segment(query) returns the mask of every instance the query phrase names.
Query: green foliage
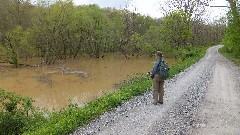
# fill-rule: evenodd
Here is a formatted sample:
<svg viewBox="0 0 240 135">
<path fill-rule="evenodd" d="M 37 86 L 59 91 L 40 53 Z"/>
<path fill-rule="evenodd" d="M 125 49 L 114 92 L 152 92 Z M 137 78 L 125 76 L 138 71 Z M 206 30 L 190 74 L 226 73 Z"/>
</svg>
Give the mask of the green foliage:
<svg viewBox="0 0 240 135">
<path fill-rule="evenodd" d="M 0 44 L 0 60 L 5 61 L 6 61 L 6 55 L 7 57 L 6 52 L 6 51 L 2 44 Z"/>
<path fill-rule="evenodd" d="M 30 0 L 13 1 L 11 0 L 1 0 L 0 3 L 0 37 L 4 36 L 8 31 L 13 29 L 18 25 L 24 28 L 26 28 L 30 26 L 31 24 L 31 10 L 32 6 L 31 5 Z"/>
<path fill-rule="evenodd" d="M 224 56 L 232 61 L 237 65 L 240 67 L 240 58 L 235 56 L 235 55 L 232 54 L 234 53 L 229 53 L 229 52 L 224 49 L 226 48 L 223 48 L 219 49 L 220 53 Z"/>
<path fill-rule="evenodd" d="M 23 97 L 20 96 L 14 93 L 8 92 L 6 92 L 2 89 L 0 89 L 0 134 L 6 135 L 13 134 L 21 134 L 25 131 L 29 129 L 33 124 L 37 126 L 36 122 L 41 122 L 45 120 L 43 116 L 40 112 L 36 112 L 33 106 L 32 105 L 33 100 L 31 98 Z"/>
<path fill-rule="evenodd" d="M 15 67 L 18 67 L 19 62 L 19 58 L 22 57 L 30 55 L 32 48 L 29 44 L 28 42 L 29 38 L 29 32 L 24 30 L 23 30 L 21 26 L 18 26 L 12 30 L 8 32 L 5 38 L 4 50 L 7 52 L 4 52 L 8 55 L 4 56 L 7 58 L 10 63 L 14 64 Z"/>
<path fill-rule="evenodd" d="M 179 58 L 181 59 L 177 59 L 173 65 L 173 66 L 170 67 L 170 74 L 169 76 L 170 78 L 179 73 L 188 67 L 200 60 L 205 54 L 206 50 L 208 47 L 204 46 L 206 47 L 193 47 L 189 48 L 181 49 L 181 51 L 179 51 L 178 58 Z"/>
<path fill-rule="evenodd" d="M 191 22 L 192 22 L 190 17 L 188 14 L 181 10 L 178 10 L 171 13 L 165 17 L 163 19 L 160 26 L 161 40 L 162 42 L 163 40 L 163 44 L 170 45 L 168 46 L 179 48 L 179 47 L 183 47 L 188 44 L 190 38 L 192 34 L 191 31 L 190 26 Z"/>
<path fill-rule="evenodd" d="M 142 51 L 143 53 L 142 49 L 144 48 L 143 39 L 141 35 L 137 33 L 134 33 L 131 37 L 130 41 L 129 42 L 125 47 L 125 49 L 129 51 L 130 55 L 131 53 L 133 57 L 135 55 L 139 56 Z"/>
<path fill-rule="evenodd" d="M 160 19 L 154 19 L 148 16 L 144 16 L 127 10 L 118 10 L 110 8 L 101 9 L 98 5 L 79 6 L 75 6 L 72 0 L 59 0 L 54 3 L 51 3 L 45 0 L 39 0 L 37 4 L 33 6 L 29 0 L 14 1 L 10 0 L 5 0 L 0 2 L 0 44 L 2 44 L 3 50 L 0 55 L 2 60 L 7 60 L 17 67 L 19 63 L 19 59 L 25 57 L 36 56 L 43 57 L 45 64 L 53 64 L 58 59 L 76 58 L 80 56 L 88 56 L 96 58 L 104 57 L 104 54 L 110 52 L 121 52 L 127 59 L 131 56 L 137 56 L 144 54 L 151 54 L 158 49 L 166 53 L 166 55 L 174 53 L 173 48 L 185 47 L 191 45 L 195 46 L 219 42 L 221 36 L 213 36 L 224 32 L 224 26 L 222 30 L 218 26 L 211 24 L 207 24 L 204 22 L 192 21 L 191 16 L 181 10 L 177 10 L 170 13 L 166 16 Z"/>
<path fill-rule="evenodd" d="M 238 2 L 237 10 L 236 12 L 232 12 L 234 11 L 228 13 L 228 20 L 229 22 L 226 34 L 224 38 L 223 42 L 225 46 L 224 45 L 223 51 L 227 52 L 228 53 L 232 53 L 233 56 L 239 58 L 240 56 L 240 35 L 239 37 L 240 29 L 240 11 L 239 13 L 240 8 L 240 4 Z"/>
<path fill-rule="evenodd" d="M 169 45 L 163 43 L 164 41 L 160 38 L 162 37 L 161 28 L 158 26 L 150 26 L 150 27 L 144 35 L 143 37 L 144 39 L 145 45 L 143 46 L 146 46 L 149 51 L 148 52 L 152 53 L 158 51 L 156 50 L 161 50 L 165 52 L 169 52 L 167 50 L 168 47 L 169 49 Z"/>
<path fill-rule="evenodd" d="M 45 58 L 45 64 L 50 64 L 54 63 L 56 59 L 64 59 L 68 53 L 67 49 L 72 47 L 71 41 L 72 37 L 71 24 L 73 19 L 73 15 L 72 14 L 75 10 L 72 1 L 67 0 L 69 1 L 62 2 L 64 1 L 58 1 L 52 5 L 50 6 L 43 2 L 38 5 L 33 12 L 37 15 L 32 18 L 33 26 L 31 33 L 32 31 L 32 39 L 31 41 L 34 46 L 39 49 L 39 55 Z"/>
</svg>

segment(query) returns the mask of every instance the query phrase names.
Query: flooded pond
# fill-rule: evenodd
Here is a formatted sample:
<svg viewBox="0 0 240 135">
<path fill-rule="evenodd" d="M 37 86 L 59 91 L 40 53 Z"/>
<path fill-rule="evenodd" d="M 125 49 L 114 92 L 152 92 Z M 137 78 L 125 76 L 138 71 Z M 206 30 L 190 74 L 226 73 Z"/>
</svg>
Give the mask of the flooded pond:
<svg viewBox="0 0 240 135">
<path fill-rule="evenodd" d="M 34 105 L 41 108 L 45 108 L 49 110 L 55 109 L 59 109 L 64 107 L 68 104 L 70 99 L 74 103 L 76 103 L 80 106 L 89 101 L 97 98 L 101 96 L 114 90 L 114 85 L 127 78 L 137 73 L 145 73 L 149 71 L 152 67 L 155 60 L 154 58 L 145 57 L 128 59 L 127 61 L 124 57 L 120 57 L 116 55 L 111 55 L 100 59 L 82 58 L 74 60 L 60 60 L 55 64 L 51 66 L 22 67 L 18 68 L 12 68 L 11 65 L 5 64 L 0 64 L 0 88 L 11 92 L 15 92 L 23 96 L 27 96 L 33 98 L 35 101 Z M 41 59 L 33 58 L 23 63 L 34 64 L 39 64 Z"/>
</svg>

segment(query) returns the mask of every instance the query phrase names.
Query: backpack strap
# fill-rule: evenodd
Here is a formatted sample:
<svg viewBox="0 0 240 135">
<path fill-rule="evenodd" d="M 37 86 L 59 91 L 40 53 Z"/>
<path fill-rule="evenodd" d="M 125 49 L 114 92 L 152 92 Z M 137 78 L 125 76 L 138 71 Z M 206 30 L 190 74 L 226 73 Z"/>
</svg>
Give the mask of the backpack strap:
<svg viewBox="0 0 240 135">
<path fill-rule="evenodd" d="M 158 64 L 157 72 L 158 74 L 160 70 L 159 66 L 160 68 L 160 63 L 163 62 L 165 62 L 161 59 Z"/>
</svg>

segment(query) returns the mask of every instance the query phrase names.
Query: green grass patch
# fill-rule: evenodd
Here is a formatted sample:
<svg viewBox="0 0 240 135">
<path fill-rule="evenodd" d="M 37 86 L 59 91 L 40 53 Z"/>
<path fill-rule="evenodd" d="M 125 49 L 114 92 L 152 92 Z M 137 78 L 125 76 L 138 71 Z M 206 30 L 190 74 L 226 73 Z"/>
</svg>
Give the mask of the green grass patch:
<svg viewBox="0 0 240 135">
<path fill-rule="evenodd" d="M 42 135 L 49 134 L 54 135 L 72 133 L 77 127 L 85 125 L 105 112 L 109 111 L 113 109 L 136 96 L 141 95 L 146 92 L 150 90 L 152 81 L 148 79 L 146 75 L 138 75 L 126 81 L 126 85 L 121 85 L 117 91 L 110 93 L 105 96 L 90 102 L 85 105 L 84 107 L 80 108 L 73 104 L 69 104 L 69 106 L 59 112 L 55 112 L 47 113 L 48 118 L 46 116 L 44 120 L 42 117 L 39 117 L 39 121 L 35 120 L 38 118 L 33 119 L 35 123 L 31 122 L 31 125 L 27 125 L 22 129 L 24 129 L 23 134 L 28 135 Z M 170 66 L 170 78 L 182 71 L 196 62 L 205 54 L 207 47 L 190 47 L 192 48 L 187 48 L 179 50 L 178 51 L 176 62 Z M 0 118 L 0 123 L 2 122 Z"/>
<path fill-rule="evenodd" d="M 187 48 L 180 50 L 179 51 L 179 56 L 178 54 L 179 59 L 178 59 L 174 62 L 172 66 L 170 66 L 170 73 L 169 78 L 171 78 L 175 75 L 179 73 L 188 67 L 200 60 L 205 54 L 208 47 L 193 47 L 190 49 L 191 48 Z"/>
<path fill-rule="evenodd" d="M 234 55 L 234 54 L 227 51 L 223 48 L 219 49 L 219 51 L 223 56 L 227 58 L 233 62 L 239 67 L 240 67 L 240 55 L 238 56 Z"/>
</svg>

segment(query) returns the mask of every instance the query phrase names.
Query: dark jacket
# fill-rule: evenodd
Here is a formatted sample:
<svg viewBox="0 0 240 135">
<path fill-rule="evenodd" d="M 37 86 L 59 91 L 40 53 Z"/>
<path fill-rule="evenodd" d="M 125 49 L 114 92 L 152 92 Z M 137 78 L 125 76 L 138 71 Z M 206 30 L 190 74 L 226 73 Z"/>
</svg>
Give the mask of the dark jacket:
<svg viewBox="0 0 240 135">
<path fill-rule="evenodd" d="M 151 72 L 151 78 L 154 78 L 154 75 L 159 73 L 158 72 L 159 63 L 163 60 L 161 59 L 159 60 L 155 63 Z"/>
</svg>

